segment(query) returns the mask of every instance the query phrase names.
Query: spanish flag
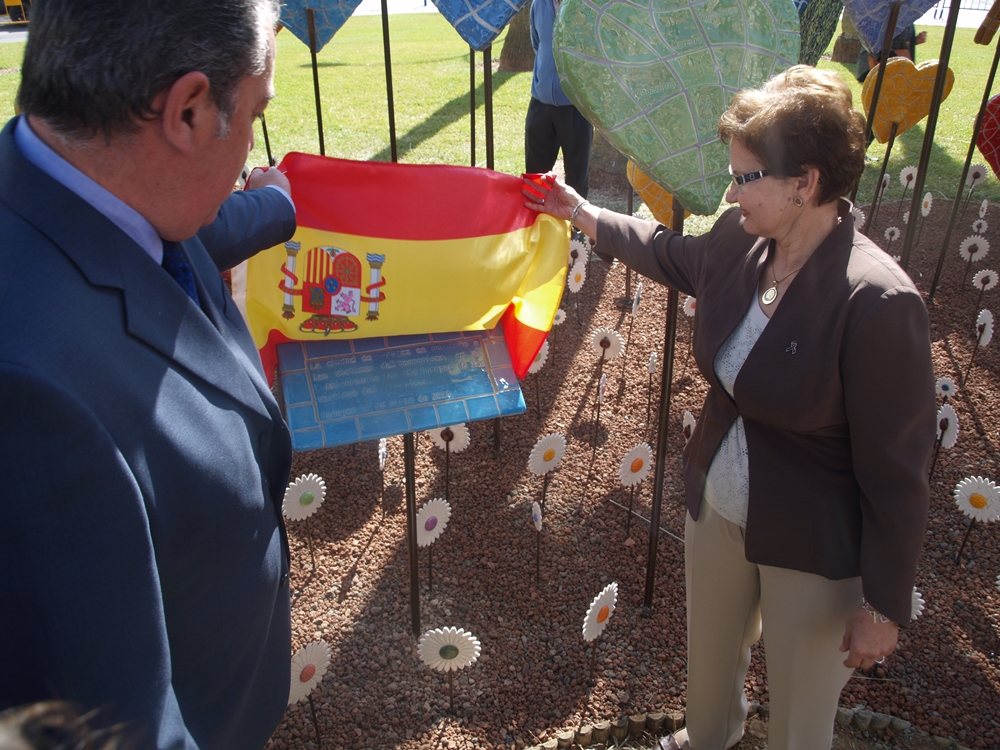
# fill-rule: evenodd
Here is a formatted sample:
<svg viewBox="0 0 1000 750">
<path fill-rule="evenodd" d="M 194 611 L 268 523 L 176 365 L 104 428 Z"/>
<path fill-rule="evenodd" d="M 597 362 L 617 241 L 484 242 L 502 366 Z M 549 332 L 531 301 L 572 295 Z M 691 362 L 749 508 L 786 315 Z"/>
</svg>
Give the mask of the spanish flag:
<svg viewBox="0 0 1000 750">
<path fill-rule="evenodd" d="M 290 152 L 278 166 L 290 180 L 297 211 L 297 230 L 291 241 L 258 254 L 233 274 L 234 293 L 247 319 L 269 380 L 274 379 L 277 343 L 490 329 L 501 323 L 516 375 L 523 378 L 550 330 L 565 284 L 570 233 L 568 222 L 524 208 L 520 178 L 478 168 L 351 161 Z"/>
</svg>

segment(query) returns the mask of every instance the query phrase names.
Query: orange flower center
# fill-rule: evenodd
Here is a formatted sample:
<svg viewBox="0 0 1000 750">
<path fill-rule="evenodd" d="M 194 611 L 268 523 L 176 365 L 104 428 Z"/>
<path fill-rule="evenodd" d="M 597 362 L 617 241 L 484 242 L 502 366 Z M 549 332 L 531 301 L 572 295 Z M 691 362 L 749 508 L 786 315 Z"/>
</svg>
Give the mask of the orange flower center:
<svg viewBox="0 0 1000 750">
<path fill-rule="evenodd" d="M 548 448 L 543 455 L 543 460 L 546 462 L 552 461 L 555 456 L 556 451 L 552 448 Z"/>
<path fill-rule="evenodd" d="M 971 506 L 977 509 L 983 509 L 987 507 L 988 501 L 986 497 L 978 493 L 974 493 L 969 498 L 969 502 Z"/>
<path fill-rule="evenodd" d="M 605 604 L 599 611 L 596 619 L 598 623 L 604 623 L 610 615 L 609 607 Z"/>
<path fill-rule="evenodd" d="M 640 457 L 633 460 L 630 467 L 632 473 L 637 473 L 643 468 L 644 464 L 644 459 Z"/>
<path fill-rule="evenodd" d="M 301 683 L 305 683 L 309 681 L 315 675 L 316 671 L 316 666 L 312 664 L 308 664 L 301 672 L 299 678 Z"/>
</svg>

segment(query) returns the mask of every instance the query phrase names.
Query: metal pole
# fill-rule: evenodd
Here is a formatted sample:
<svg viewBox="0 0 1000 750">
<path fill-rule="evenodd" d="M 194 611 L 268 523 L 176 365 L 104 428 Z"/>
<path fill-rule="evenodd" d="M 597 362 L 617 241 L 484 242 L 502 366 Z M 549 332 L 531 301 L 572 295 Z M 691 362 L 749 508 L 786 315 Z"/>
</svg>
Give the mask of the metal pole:
<svg viewBox="0 0 1000 750">
<path fill-rule="evenodd" d="M 476 83 L 475 60 L 475 51 L 470 45 L 469 63 L 470 61 L 470 167 L 476 167 L 476 118 L 475 114 L 476 106 Z"/>
<path fill-rule="evenodd" d="M 483 52 L 484 68 L 485 117 L 485 127 L 487 158 L 487 169 L 494 169 L 494 142 L 493 119 L 493 97 L 491 51 L 493 45 L 489 45 Z"/>
<path fill-rule="evenodd" d="M 263 111 L 260 116 L 263 137 L 269 166 L 275 166 L 276 163 L 273 157 L 267 129 L 266 121 Z"/>
<path fill-rule="evenodd" d="M 907 271 L 917 226 L 920 206 L 932 149 L 940 105 L 943 99 L 943 94 L 961 3 L 952 0 L 939 59 L 938 70 L 932 94 L 924 139 L 911 203 L 910 216 L 911 221 L 907 222 L 900 266 Z"/>
<path fill-rule="evenodd" d="M 644 607 L 648 613 L 652 606 L 661 513 L 666 466 L 670 393 L 674 363 L 675 341 L 677 318 L 678 294 L 675 289 L 669 289 L 668 296 L 663 357 L 663 369 L 660 392 L 659 422 L 655 460 L 655 470 L 644 598 Z M 684 210 L 679 200 L 674 195 L 672 207 L 673 214 L 670 228 L 679 232 L 683 231 L 684 219 Z"/>
<path fill-rule="evenodd" d="M 318 73 L 316 38 L 315 22 L 313 9 L 307 8 L 307 15 L 313 78 L 319 140 L 320 155 L 325 155 L 325 143 L 322 116 L 322 111 Z"/>
<path fill-rule="evenodd" d="M 875 191 L 870 208 L 865 224 L 862 229 L 862 233 L 867 235 L 870 229 L 874 227 L 875 222 L 878 211 L 881 205 L 882 193 L 881 187 L 887 168 L 894 143 L 899 123 L 893 122 L 891 126 L 890 135 L 880 171 L 876 183 Z"/>
<path fill-rule="evenodd" d="M 386 79 L 387 100 L 391 156 L 392 163 L 398 162 L 397 144 L 395 125 L 391 59 L 388 18 L 387 0 L 381 0 L 382 25 Z"/>
<path fill-rule="evenodd" d="M 404 438 L 404 469 L 407 522 L 407 539 L 410 585 L 411 629 L 415 638 L 420 636 L 420 594 L 416 521 L 415 460 L 414 433 L 405 433 Z"/>
<path fill-rule="evenodd" d="M 946 232 L 928 297 L 928 301 L 933 299 L 940 277 L 946 252 L 950 242 L 952 231 L 955 225 L 961 199 L 971 162 L 974 155 L 979 134 L 981 129 L 986 107 L 989 101 L 1000 57 L 1000 38 L 998 38 L 997 46 L 992 65 L 985 88 L 980 109 L 975 121 L 967 155 L 959 182 L 958 190 L 952 209 L 952 214 Z"/>
</svg>

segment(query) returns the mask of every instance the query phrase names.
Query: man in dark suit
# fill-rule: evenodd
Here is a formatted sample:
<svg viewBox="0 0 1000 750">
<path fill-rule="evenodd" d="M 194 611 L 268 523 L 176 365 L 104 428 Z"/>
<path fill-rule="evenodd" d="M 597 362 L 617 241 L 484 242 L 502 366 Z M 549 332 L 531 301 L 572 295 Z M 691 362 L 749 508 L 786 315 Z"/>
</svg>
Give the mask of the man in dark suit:
<svg viewBox="0 0 1000 750">
<path fill-rule="evenodd" d="M 110 0 L 97 4 L 70 0 L 37 2 L 23 67 L 19 116 L 0 132 L 0 571 L 0 708 L 58 697 L 98 712 L 91 724 L 123 723 L 143 748 L 262 748 L 281 719 L 289 695 L 290 631 L 287 539 L 279 510 L 291 462 L 290 437 L 266 382 L 252 339 L 219 272 L 293 235 L 295 223 L 290 186 L 278 170 L 254 173 L 247 192 L 229 195 L 253 144 L 253 122 L 273 95 L 274 33 L 278 9 L 275 0 Z"/>
</svg>

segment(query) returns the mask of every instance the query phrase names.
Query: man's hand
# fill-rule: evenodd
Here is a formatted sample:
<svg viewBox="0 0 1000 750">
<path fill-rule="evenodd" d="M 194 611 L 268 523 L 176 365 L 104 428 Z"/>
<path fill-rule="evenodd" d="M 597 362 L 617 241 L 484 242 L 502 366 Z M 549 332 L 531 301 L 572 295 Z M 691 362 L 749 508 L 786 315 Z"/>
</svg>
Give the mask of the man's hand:
<svg viewBox="0 0 1000 750">
<path fill-rule="evenodd" d="M 843 663 L 846 667 L 868 669 L 894 651 L 898 640 L 898 626 L 891 622 L 875 623 L 871 614 L 859 605 L 848 620 L 840 651 L 849 652 L 848 657 Z"/>
<path fill-rule="evenodd" d="M 922 44 L 926 42 L 927 38 L 927 32 L 922 30 L 916 37 L 916 44 Z"/>
<path fill-rule="evenodd" d="M 292 192 L 289 180 L 285 175 L 275 167 L 256 167 L 251 172 L 246 184 L 246 189 L 251 190 L 271 185 L 279 187 L 286 191 L 290 197 Z"/>
</svg>

